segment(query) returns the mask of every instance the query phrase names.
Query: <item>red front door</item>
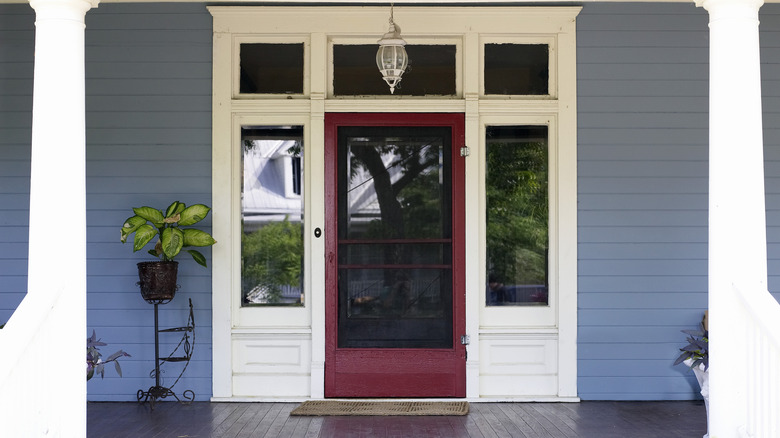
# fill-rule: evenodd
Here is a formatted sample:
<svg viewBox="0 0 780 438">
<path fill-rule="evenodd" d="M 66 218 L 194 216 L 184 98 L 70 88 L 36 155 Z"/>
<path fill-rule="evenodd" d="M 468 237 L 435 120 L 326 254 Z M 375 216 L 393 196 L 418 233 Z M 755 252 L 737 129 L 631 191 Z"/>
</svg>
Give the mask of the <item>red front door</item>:
<svg viewBox="0 0 780 438">
<path fill-rule="evenodd" d="M 326 338 L 325 397 L 465 397 L 465 346 L 460 342 L 465 329 L 464 290 L 464 164 L 460 152 L 464 139 L 464 118 L 462 114 L 337 114 L 325 115 L 326 225 Z"/>
</svg>

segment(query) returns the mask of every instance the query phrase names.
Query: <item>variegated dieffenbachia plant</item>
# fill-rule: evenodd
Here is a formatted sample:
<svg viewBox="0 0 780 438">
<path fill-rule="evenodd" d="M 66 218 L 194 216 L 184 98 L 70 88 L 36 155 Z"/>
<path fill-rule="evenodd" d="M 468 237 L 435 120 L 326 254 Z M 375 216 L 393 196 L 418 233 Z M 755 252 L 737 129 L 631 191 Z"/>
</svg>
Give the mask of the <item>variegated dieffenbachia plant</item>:
<svg viewBox="0 0 780 438">
<path fill-rule="evenodd" d="M 139 251 L 156 237 L 160 236 L 153 249 L 147 252 L 163 261 L 172 261 L 185 247 L 203 247 L 210 246 L 216 243 L 213 237 L 207 232 L 194 228 L 182 228 L 196 224 L 205 218 L 211 210 L 208 206 L 201 204 L 192 205 L 188 207 L 183 203 L 175 201 L 164 211 L 146 206 L 132 209 L 135 215 L 127 219 L 124 223 L 121 230 L 121 242 L 125 243 L 129 235 L 135 233 L 133 244 L 133 252 Z M 207 266 L 205 256 L 197 250 L 187 248 L 186 252 L 190 254 L 197 263 L 205 267 Z"/>
</svg>

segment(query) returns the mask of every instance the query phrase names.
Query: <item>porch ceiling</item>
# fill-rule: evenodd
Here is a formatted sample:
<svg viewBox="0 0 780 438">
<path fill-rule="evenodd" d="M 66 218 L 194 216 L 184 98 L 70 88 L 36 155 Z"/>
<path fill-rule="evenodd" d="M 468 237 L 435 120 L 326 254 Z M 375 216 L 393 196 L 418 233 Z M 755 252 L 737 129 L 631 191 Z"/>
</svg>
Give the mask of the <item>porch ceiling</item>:
<svg viewBox="0 0 780 438">
<path fill-rule="evenodd" d="M 394 5 L 475 6 L 490 6 L 494 5 L 511 6 L 564 5 L 579 5 L 589 3 L 618 2 L 653 3 L 692 3 L 692 0 L 581 0 L 577 1 L 557 0 L 393 0 Z M 160 2 L 171 3 L 206 3 L 210 5 L 223 4 L 250 6 L 254 5 L 258 6 L 267 5 L 279 6 L 292 5 L 325 6 L 330 4 L 344 6 L 345 0 L 286 0 L 282 1 L 268 0 L 138 0 L 100 0 L 100 3 L 156 3 Z M 389 6 L 391 2 L 387 0 L 363 0 L 358 2 L 350 3 L 350 6 L 359 6 L 364 5 L 369 6 L 378 5 Z M 28 3 L 30 0 L 0 0 L 0 4 Z M 764 3 L 778 3 L 780 0 L 764 0 Z"/>
</svg>

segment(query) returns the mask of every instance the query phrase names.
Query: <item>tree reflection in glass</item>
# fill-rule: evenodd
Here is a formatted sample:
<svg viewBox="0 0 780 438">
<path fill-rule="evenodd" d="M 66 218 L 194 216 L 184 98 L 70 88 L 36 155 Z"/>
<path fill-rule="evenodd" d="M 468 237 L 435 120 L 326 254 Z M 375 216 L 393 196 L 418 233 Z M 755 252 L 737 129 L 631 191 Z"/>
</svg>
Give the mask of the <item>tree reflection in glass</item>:
<svg viewBox="0 0 780 438">
<path fill-rule="evenodd" d="M 452 235 L 449 130 L 440 128 L 386 127 L 344 127 L 339 130 L 339 310 L 341 314 L 339 343 L 343 347 L 438 347 L 451 344 L 452 269 Z"/>
<path fill-rule="evenodd" d="M 486 222 L 487 274 L 486 304 L 490 306 L 505 305 L 548 305 L 548 213 L 549 209 L 548 192 L 548 154 L 546 126 L 490 126 L 486 132 Z"/>
</svg>

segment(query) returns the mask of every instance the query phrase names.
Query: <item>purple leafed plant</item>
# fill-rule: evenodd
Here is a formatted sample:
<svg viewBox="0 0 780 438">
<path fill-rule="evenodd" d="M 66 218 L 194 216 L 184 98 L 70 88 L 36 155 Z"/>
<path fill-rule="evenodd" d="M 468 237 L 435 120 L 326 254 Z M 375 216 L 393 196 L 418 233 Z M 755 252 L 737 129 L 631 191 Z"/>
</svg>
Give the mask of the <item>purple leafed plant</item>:
<svg viewBox="0 0 780 438">
<path fill-rule="evenodd" d="M 118 375 L 122 377 L 121 367 L 118 361 L 119 357 L 130 357 L 130 355 L 121 350 L 114 353 L 104 361 L 98 347 L 104 346 L 108 345 L 96 337 L 95 329 L 93 331 L 92 336 L 87 339 L 87 354 L 86 358 L 87 366 L 87 380 L 89 380 L 93 377 L 95 373 L 99 374 L 103 379 L 104 375 L 104 367 L 106 363 L 114 362 L 115 368 Z"/>
<path fill-rule="evenodd" d="M 681 363 L 688 359 L 692 360 L 691 368 L 699 367 L 699 364 L 703 364 L 705 372 L 707 369 L 709 364 L 708 351 L 708 332 L 702 323 L 699 330 L 682 330 L 682 332 L 688 335 L 687 339 L 688 343 L 685 347 L 680 349 L 681 353 L 673 365 L 676 365 Z"/>
</svg>

